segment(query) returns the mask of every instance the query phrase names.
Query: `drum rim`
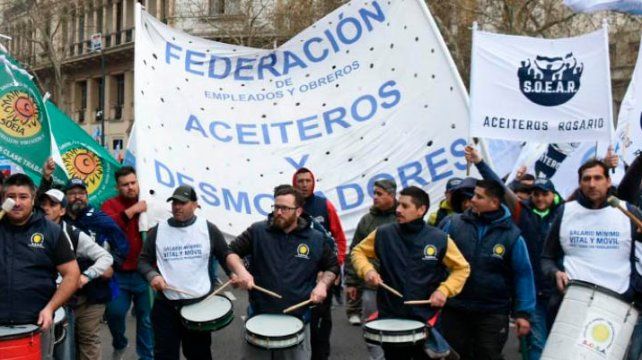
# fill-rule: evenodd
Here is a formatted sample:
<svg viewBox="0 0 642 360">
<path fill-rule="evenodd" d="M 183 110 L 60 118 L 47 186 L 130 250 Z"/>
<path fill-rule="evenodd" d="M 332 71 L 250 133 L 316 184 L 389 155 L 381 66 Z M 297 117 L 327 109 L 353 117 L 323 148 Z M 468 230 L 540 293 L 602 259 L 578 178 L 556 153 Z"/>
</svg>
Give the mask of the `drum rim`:
<svg viewBox="0 0 642 360">
<path fill-rule="evenodd" d="M 199 304 L 206 299 L 204 299 L 197 302 L 185 305 L 180 307 L 179 314 L 182 320 L 189 321 L 193 323 L 196 323 L 197 321 L 186 319 L 184 315 L 183 310 L 187 307 Z M 234 308 L 232 301 L 225 296 L 219 295 L 214 295 L 213 298 L 218 297 L 224 299 L 228 302 L 230 306 L 230 310 L 218 319 L 226 318 L 224 317 L 229 316 L 230 313 L 233 313 L 233 306 Z M 208 320 L 205 322 L 216 321 L 214 320 Z M 202 322 L 204 321 L 199 321 Z"/>
<path fill-rule="evenodd" d="M 592 289 L 613 297 L 623 302 L 629 304 L 633 302 L 628 300 L 624 296 L 614 291 L 599 285 L 591 283 L 586 281 L 580 280 L 569 280 L 569 284 L 567 288 L 570 288 L 571 285 Z"/>
<path fill-rule="evenodd" d="M 187 319 L 181 315 L 181 318 L 185 324 L 193 324 L 197 325 L 206 324 L 212 324 L 225 321 L 229 318 L 233 318 L 234 314 L 233 313 L 233 309 L 230 309 L 226 314 L 216 319 L 209 320 L 203 321 L 196 321 Z"/>
<path fill-rule="evenodd" d="M 231 324 L 234 318 L 233 312 L 232 312 L 224 317 L 206 322 L 189 322 L 182 317 L 183 325 L 187 328 L 191 330 L 200 331 L 217 331 L 222 329 Z"/>
<path fill-rule="evenodd" d="M 10 334 L 10 335 L 0 336 L 0 340 L 9 340 L 25 338 L 31 336 L 40 336 L 41 329 L 39 326 L 32 324 L 15 324 L 13 325 L 0 325 L 0 327 L 9 327 L 14 328 L 12 327 L 28 326 L 32 330 L 26 330 L 23 332 Z"/>
<path fill-rule="evenodd" d="M 261 336 L 258 336 L 252 333 L 248 334 L 247 329 L 244 337 L 246 342 L 250 345 L 257 348 L 265 350 L 270 350 L 289 349 L 297 346 L 302 343 L 305 339 L 304 333 L 299 333 L 292 335 L 288 338 L 282 340 L 293 339 L 297 339 L 298 341 L 292 345 L 281 347 L 264 347 L 257 344 L 251 342 L 248 338 L 250 334 L 257 337 L 261 340 L 265 340 L 267 339 Z M 280 340 L 276 337 L 272 337 L 269 339 Z"/>
<path fill-rule="evenodd" d="M 246 332 L 263 339 L 286 339 L 305 332 L 306 323 L 296 316 L 284 314 L 271 314 L 265 313 L 267 314 L 258 314 L 253 316 L 245 321 L 244 326 Z M 297 320 L 302 324 L 301 329 L 294 333 L 289 335 L 273 336 L 261 335 L 254 332 L 248 329 L 247 324 L 251 320 L 264 315 L 269 315 L 283 317 L 293 318 Z"/>
<path fill-rule="evenodd" d="M 381 319 L 376 319 L 368 321 L 362 325 L 364 332 L 375 333 L 383 333 L 387 334 L 393 332 L 396 334 L 404 334 L 413 333 L 418 330 L 423 330 L 425 333 L 427 325 L 420 322 L 420 321 L 412 319 L 394 318 L 379 318 Z M 376 321 L 380 321 L 381 320 L 398 320 L 413 321 L 418 323 L 417 328 L 405 330 L 378 330 L 367 327 L 369 326 L 367 325 Z"/>
</svg>

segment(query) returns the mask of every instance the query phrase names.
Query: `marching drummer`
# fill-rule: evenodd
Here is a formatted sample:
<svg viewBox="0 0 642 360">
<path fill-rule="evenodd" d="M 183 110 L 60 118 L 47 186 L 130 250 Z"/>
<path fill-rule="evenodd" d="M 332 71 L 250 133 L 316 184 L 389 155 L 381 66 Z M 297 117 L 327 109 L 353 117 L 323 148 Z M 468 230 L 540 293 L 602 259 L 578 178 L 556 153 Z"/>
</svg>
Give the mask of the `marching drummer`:
<svg viewBox="0 0 642 360">
<path fill-rule="evenodd" d="M 352 250 L 352 262 L 358 275 L 364 278 L 366 282 L 374 286 L 379 286 L 383 283 L 394 289 L 398 289 L 402 293 L 403 299 L 379 287 L 377 293 L 377 302 L 380 318 L 394 318 L 418 320 L 424 323 L 433 322 L 438 309 L 444 306 L 448 298 L 458 294 L 461 290 L 470 272 L 470 267 L 453 241 L 442 231 L 427 224 L 423 219 L 429 208 L 429 197 L 426 192 L 414 185 L 401 190 L 396 211 L 396 223 L 382 225 L 371 233 Z M 422 343 L 408 347 L 383 346 L 386 359 L 429 359 Z M 430 300 L 430 305 L 418 306 L 404 305 L 404 300 Z M 375 269 L 368 259 L 378 259 L 380 263 L 380 274 Z"/>
<path fill-rule="evenodd" d="M 579 189 L 576 193 L 576 199 L 565 204 L 551 227 L 542 256 L 542 271 L 555 280 L 558 290 L 563 291 L 570 280 L 579 280 L 603 287 L 620 294 L 627 298 L 631 296 L 634 290 L 630 280 L 632 269 L 631 263 L 633 240 L 640 241 L 642 236 L 633 221 L 619 210 L 609 206 L 607 200 L 611 187 L 611 181 L 608 170 L 608 165 L 598 160 L 589 160 L 578 169 Z M 624 204 L 632 212 L 637 211 L 628 204 Z"/>
<path fill-rule="evenodd" d="M 0 222 L 0 250 L 3 255 L 0 260 L 0 325 L 37 324 L 41 327 L 42 359 L 51 359 L 53 348 L 53 314 L 77 290 L 80 273 L 71 244 L 65 237 L 60 227 L 47 219 L 43 213 L 34 209 L 36 189 L 31 179 L 23 174 L 14 174 L 5 181 L 4 186 L 3 201 L 9 198 L 15 200 L 15 205 Z M 58 273 L 62 274 L 62 282 L 57 289 L 55 280 Z"/>
<path fill-rule="evenodd" d="M 242 257 L 250 256 L 250 271 L 256 284 L 282 295 L 281 299 L 273 297 L 262 292 L 250 291 L 248 317 L 264 314 L 282 314 L 285 309 L 292 305 L 308 300 L 317 304 L 322 302 L 327 296 L 327 290 L 333 283 L 339 271 L 337 257 L 332 248 L 325 240 L 322 232 L 312 228 L 310 223 L 302 217 L 303 195 L 291 185 L 282 185 L 275 188 L 273 211 L 266 220 L 254 223 L 233 241 L 230 245 L 232 251 Z M 249 343 L 243 346 L 243 359 L 294 359 L 309 360 L 311 356 L 309 323 L 310 319 L 310 307 L 303 307 L 290 313 L 305 322 L 305 340 L 298 345 L 288 349 L 268 351 L 252 347 Z M 317 272 L 322 273 L 317 282 Z"/>
<path fill-rule="evenodd" d="M 251 287 L 252 279 L 237 255 L 231 252 L 220 231 L 215 225 L 201 217 L 194 215 L 198 205 L 196 191 L 189 184 L 177 187 L 168 201 L 172 202 L 172 218 L 162 222 L 150 230 L 139 259 L 138 269 L 150 283 L 152 288 L 158 292 L 153 307 L 151 316 L 154 333 L 154 359 L 179 359 L 179 350 L 182 342 L 184 358 L 203 360 L 211 359 L 211 336 L 210 332 L 189 330 L 182 324 L 179 310 L 181 306 L 197 302 L 214 289 L 214 280 L 210 273 L 211 263 L 215 258 L 236 274 L 236 283 L 244 288 Z"/>
</svg>

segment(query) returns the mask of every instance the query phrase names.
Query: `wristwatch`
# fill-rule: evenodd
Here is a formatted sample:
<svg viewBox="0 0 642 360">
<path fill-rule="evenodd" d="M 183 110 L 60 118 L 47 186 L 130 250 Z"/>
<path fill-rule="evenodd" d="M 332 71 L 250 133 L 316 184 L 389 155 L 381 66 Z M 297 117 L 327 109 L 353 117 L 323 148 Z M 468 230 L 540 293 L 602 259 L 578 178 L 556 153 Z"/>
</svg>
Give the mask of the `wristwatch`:
<svg viewBox="0 0 642 360">
<path fill-rule="evenodd" d="M 93 269 L 88 269 L 83 272 L 83 273 L 90 281 L 93 280 L 98 277 L 98 273 Z"/>
</svg>

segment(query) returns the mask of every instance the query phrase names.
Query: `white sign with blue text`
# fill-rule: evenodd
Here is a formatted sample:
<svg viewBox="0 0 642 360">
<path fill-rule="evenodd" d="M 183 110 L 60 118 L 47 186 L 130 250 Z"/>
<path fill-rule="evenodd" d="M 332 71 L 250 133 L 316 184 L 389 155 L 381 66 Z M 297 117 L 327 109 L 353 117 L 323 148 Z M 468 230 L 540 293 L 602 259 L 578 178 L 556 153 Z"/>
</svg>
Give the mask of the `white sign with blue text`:
<svg viewBox="0 0 642 360">
<path fill-rule="evenodd" d="M 610 141 L 612 128 L 612 108 L 607 29 L 603 26 L 601 30 L 573 38 L 547 39 L 497 34 L 474 30 L 471 73 L 471 134 L 476 137 L 504 139 L 508 140 L 545 142 Z"/>
<path fill-rule="evenodd" d="M 420 0 L 394 1 L 371 1 L 352 1 L 342 6 L 276 49 L 257 49 L 220 43 L 191 36 L 167 26 L 138 8 L 136 16 L 135 71 L 136 164 L 143 198 L 160 207 L 178 185 L 186 183 L 195 186 L 203 214 L 229 237 L 238 234 L 255 221 L 263 219 L 271 211 L 273 187 L 291 182 L 293 173 L 300 167 L 310 168 L 317 176 L 316 190 L 334 202 L 349 237 L 359 219 L 371 207 L 373 186 L 376 179 L 396 179 L 399 189 L 412 184 L 428 190 L 433 201 L 443 195 L 447 178 L 465 174 L 464 149 L 468 132 L 467 96 L 450 55 L 424 2 Z"/>
</svg>

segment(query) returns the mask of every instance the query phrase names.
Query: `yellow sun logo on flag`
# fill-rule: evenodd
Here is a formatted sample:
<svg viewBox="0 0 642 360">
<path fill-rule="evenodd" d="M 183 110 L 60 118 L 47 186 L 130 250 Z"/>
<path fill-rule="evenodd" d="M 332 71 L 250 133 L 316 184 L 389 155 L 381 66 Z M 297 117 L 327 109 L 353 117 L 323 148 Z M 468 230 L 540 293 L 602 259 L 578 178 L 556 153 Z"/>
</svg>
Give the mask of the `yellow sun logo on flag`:
<svg viewBox="0 0 642 360">
<path fill-rule="evenodd" d="M 42 128 L 40 120 L 40 110 L 35 100 L 28 94 L 22 91 L 13 90 L 6 93 L 0 96 L 0 130 L 10 136 L 18 138 L 29 138 L 39 133 Z"/>
<path fill-rule="evenodd" d="M 66 170 L 71 178 L 80 178 L 86 183 L 88 194 L 92 194 L 100 185 L 103 179 L 104 173 L 103 165 L 101 159 L 94 153 L 84 148 L 74 148 L 62 154 L 62 159 Z"/>
</svg>

